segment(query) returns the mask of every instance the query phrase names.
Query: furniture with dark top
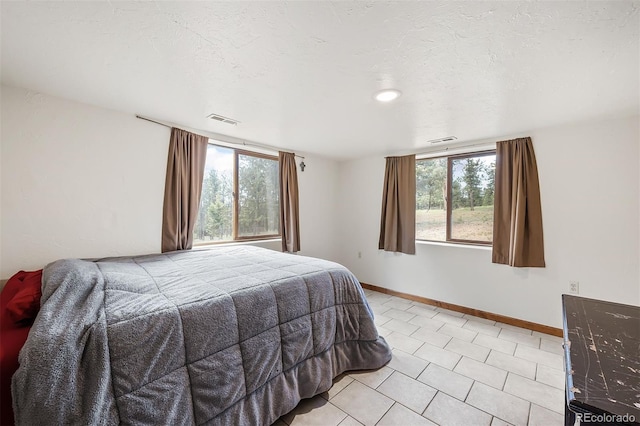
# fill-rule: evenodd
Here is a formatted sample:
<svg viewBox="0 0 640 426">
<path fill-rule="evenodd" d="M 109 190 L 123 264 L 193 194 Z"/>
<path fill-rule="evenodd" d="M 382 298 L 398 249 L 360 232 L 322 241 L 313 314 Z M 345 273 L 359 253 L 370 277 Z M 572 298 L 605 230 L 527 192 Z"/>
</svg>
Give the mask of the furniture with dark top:
<svg viewBox="0 0 640 426">
<path fill-rule="evenodd" d="M 569 295 L 563 295 L 563 313 L 564 351 L 566 374 L 566 389 L 565 426 L 573 425 L 577 414 L 583 424 L 623 424 L 638 425 L 640 421 L 640 307 Z"/>
</svg>

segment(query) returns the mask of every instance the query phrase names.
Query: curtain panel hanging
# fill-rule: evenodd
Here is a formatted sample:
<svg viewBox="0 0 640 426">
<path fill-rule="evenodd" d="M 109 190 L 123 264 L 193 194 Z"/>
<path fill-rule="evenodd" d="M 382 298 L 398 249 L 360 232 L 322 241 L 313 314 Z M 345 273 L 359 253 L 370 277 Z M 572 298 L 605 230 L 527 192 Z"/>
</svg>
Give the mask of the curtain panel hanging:
<svg viewBox="0 0 640 426">
<path fill-rule="evenodd" d="M 191 249 L 193 244 L 193 230 L 198 212 L 201 194 L 208 141 L 207 137 L 191 133 L 181 129 L 172 128 L 169 146 L 163 212 L 162 239 L 162 252 Z"/>
<path fill-rule="evenodd" d="M 531 138 L 527 137 L 513 140 L 497 142 L 496 151 L 494 216 L 492 263 L 506 264 L 515 267 L 545 267 L 541 205 L 537 166 L 535 155 Z"/>
<path fill-rule="evenodd" d="M 280 196 L 280 226 L 282 242 L 282 251 L 294 253 L 300 251 L 299 211 L 298 186 L 297 171 L 295 159 L 295 154 L 286 152 L 279 152 L 279 174 Z"/>
<path fill-rule="evenodd" d="M 387 251 L 400 252 L 408 254 L 415 254 L 415 225 L 416 191 L 415 155 L 399 157 L 387 157 L 386 162 L 381 217 L 379 248 Z"/>
</svg>

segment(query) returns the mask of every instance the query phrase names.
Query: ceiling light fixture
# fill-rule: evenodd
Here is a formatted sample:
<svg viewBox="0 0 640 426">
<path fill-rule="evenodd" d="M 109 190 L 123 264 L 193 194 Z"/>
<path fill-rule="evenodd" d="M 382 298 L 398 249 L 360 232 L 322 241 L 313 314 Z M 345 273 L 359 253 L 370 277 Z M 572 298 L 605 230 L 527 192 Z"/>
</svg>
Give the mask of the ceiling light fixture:
<svg viewBox="0 0 640 426">
<path fill-rule="evenodd" d="M 375 99 L 381 102 L 388 102 L 392 101 L 396 99 L 402 94 L 399 90 L 393 89 L 385 89 L 380 91 L 375 94 Z"/>
</svg>

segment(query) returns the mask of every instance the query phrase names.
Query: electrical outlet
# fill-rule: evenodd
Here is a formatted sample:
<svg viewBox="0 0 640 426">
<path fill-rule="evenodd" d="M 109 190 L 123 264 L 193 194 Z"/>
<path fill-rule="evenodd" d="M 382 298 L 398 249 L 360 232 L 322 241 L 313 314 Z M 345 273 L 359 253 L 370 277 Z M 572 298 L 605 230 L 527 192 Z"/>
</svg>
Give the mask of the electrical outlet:
<svg viewBox="0 0 640 426">
<path fill-rule="evenodd" d="M 579 282 L 577 281 L 569 281 L 569 292 L 572 294 L 579 294 Z"/>
</svg>

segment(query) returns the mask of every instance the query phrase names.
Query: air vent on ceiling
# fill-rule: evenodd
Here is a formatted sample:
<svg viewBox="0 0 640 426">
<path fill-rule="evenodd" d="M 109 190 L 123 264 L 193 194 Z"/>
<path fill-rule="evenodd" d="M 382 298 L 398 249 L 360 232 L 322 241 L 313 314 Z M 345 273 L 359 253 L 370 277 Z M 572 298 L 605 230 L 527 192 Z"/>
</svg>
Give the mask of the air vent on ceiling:
<svg viewBox="0 0 640 426">
<path fill-rule="evenodd" d="M 207 118 L 217 121 L 233 125 L 238 125 L 239 121 L 226 117 L 216 114 L 211 113 L 213 114 L 208 115 Z"/>
<path fill-rule="evenodd" d="M 451 142 L 456 140 L 458 138 L 454 136 L 447 136 L 449 137 L 445 137 L 437 139 L 427 141 L 428 143 L 435 144 L 447 142 Z"/>
</svg>

